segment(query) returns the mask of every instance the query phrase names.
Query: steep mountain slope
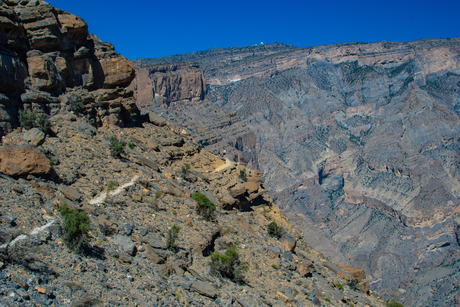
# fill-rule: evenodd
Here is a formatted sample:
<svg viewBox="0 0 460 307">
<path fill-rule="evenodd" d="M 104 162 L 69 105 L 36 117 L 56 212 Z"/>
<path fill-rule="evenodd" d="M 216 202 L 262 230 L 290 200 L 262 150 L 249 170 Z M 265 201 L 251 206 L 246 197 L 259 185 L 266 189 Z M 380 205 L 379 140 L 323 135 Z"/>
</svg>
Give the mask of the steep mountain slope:
<svg viewBox="0 0 460 307">
<path fill-rule="evenodd" d="M 267 54 L 254 60 L 225 53 L 220 58 L 213 54 L 219 50 L 210 50 L 211 60 L 190 54 L 183 58 L 197 62 L 203 67 L 208 86 L 208 96 L 215 108 L 234 112 L 240 120 L 237 124 L 247 126 L 255 135 L 253 143 L 244 147 L 250 149 L 246 162 L 262 169 L 267 188 L 288 217 L 303 229 L 307 242 L 336 261 L 364 268 L 372 279 L 371 288 L 389 297 L 397 295 L 410 306 L 450 306 L 458 291 L 459 273 L 459 195 L 460 187 L 458 167 L 460 82 L 460 38 L 430 39 L 406 43 L 383 42 L 371 44 L 355 43 L 307 48 L 278 54 Z M 223 138 L 221 147 L 235 144 Z M 212 122 L 213 112 L 209 112 L 207 121 Z M 188 108 L 200 108 L 206 102 Z M 167 63 L 170 59 L 164 58 L 157 61 Z M 219 130 L 214 129 L 214 134 L 223 135 Z"/>
<path fill-rule="evenodd" d="M 369 289 L 363 269 L 334 264 L 306 244 L 300 231 L 293 228 L 265 190 L 260 172 L 221 158 L 205 150 L 187 135 L 185 127 L 169 122 L 152 112 L 142 118 L 128 86 L 134 77 L 132 62 L 114 52 L 113 46 L 89 35 L 84 21 L 41 0 L 8 0 L 0 2 L 0 56 L 1 139 L 0 155 L 0 306 L 337 306 L 384 306 L 383 301 Z M 190 97 L 204 94 L 205 87 L 198 81 L 199 90 L 190 96 L 184 91 L 178 96 L 167 96 L 193 101 Z M 273 221 L 283 229 L 277 238 L 268 234 Z M 170 80 L 175 80 L 174 69 L 164 69 Z M 161 103 L 172 106 L 177 101 L 160 99 Z M 203 76 L 192 72 L 193 80 Z M 154 89 L 167 89 L 172 84 Z"/>
</svg>

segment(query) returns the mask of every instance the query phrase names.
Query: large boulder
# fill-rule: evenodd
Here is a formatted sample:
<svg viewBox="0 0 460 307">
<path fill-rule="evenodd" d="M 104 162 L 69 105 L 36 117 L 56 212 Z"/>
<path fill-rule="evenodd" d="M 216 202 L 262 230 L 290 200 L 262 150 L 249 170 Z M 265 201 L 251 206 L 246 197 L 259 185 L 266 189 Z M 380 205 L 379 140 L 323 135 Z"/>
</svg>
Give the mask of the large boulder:
<svg viewBox="0 0 460 307">
<path fill-rule="evenodd" d="M 51 169 L 50 161 L 46 157 L 44 154 L 30 146 L 26 145 L 12 146 L 14 145 L 8 145 L 4 146 L 0 146 L 0 172 L 4 173 L 10 176 L 23 176 L 31 174 L 34 175 L 41 175 L 49 173 Z"/>
</svg>

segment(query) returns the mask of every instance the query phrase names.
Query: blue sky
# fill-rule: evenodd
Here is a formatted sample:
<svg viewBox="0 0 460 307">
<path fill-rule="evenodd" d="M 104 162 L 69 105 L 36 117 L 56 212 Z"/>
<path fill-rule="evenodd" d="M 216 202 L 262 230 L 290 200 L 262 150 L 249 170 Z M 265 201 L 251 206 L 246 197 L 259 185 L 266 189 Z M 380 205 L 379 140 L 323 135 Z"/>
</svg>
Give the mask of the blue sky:
<svg viewBox="0 0 460 307">
<path fill-rule="evenodd" d="M 105 0 L 49 0 L 49 4 L 81 17 L 88 23 L 90 33 L 96 34 L 101 40 L 110 42 L 116 47 L 116 51 L 131 59 L 158 57 L 204 50 L 216 47 L 229 47 L 278 42 L 303 47 L 354 41 L 373 42 L 384 40 L 393 41 L 407 41 L 425 38 L 444 38 L 460 36 L 460 0 L 417 1 L 393 0 L 382 1 L 370 0 L 364 1 L 358 0 L 338 1 L 334 0 L 296 1 L 289 0 L 279 1 L 265 0 L 227 1 L 139 0 L 135 1 Z"/>
</svg>

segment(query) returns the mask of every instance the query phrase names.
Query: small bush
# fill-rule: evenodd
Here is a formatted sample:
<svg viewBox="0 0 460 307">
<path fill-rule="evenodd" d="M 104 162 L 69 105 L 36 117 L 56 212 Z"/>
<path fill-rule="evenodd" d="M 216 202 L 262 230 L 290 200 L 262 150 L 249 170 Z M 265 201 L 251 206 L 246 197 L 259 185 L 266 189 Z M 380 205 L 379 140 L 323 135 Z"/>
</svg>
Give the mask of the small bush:
<svg viewBox="0 0 460 307">
<path fill-rule="evenodd" d="M 360 290 L 358 289 L 358 285 L 359 281 L 356 279 L 352 279 L 352 280 L 347 283 L 347 284 L 350 288 L 351 289 L 356 291 Z"/>
<path fill-rule="evenodd" d="M 175 252 L 176 251 L 175 242 L 179 233 L 180 229 L 177 225 L 174 224 L 171 228 L 168 233 L 167 242 L 167 247 L 169 251 Z"/>
<path fill-rule="evenodd" d="M 404 305 L 396 300 L 394 297 L 393 300 L 389 301 L 386 303 L 386 307 L 404 307 Z"/>
<path fill-rule="evenodd" d="M 278 266 L 275 264 L 270 265 L 276 270 L 278 270 Z"/>
<path fill-rule="evenodd" d="M 107 189 L 107 191 L 114 191 L 118 186 L 118 184 L 116 182 L 112 181 L 111 180 L 108 184 Z"/>
<path fill-rule="evenodd" d="M 215 204 L 208 199 L 205 194 L 199 193 L 195 193 L 190 197 L 195 200 L 196 200 L 198 204 L 196 208 L 197 211 L 205 220 L 210 221 L 212 218 L 215 212 L 216 208 Z"/>
<path fill-rule="evenodd" d="M 341 283 L 337 283 L 335 284 L 337 288 L 343 291 L 344 291 L 344 288 L 342 284 Z"/>
<path fill-rule="evenodd" d="M 241 169 L 238 178 L 245 182 L 247 181 L 247 175 L 245 169 Z"/>
<path fill-rule="evenodd" d="M 28 112 L 24 110 L 23 111 L 19 111 L 19 119 L 20 125 L 23 129 L 28 130 L 33 128 L 37 128 L 46 134 L 49 134 L 51 130 L 51 124 L 48 116 L 44 114 L 38 115 L 36 110 L 29 112 Z"/>
<path fill-rule="evenodd" d="M 217 251 L 211 253 L 211 269 L 210 273 L 213 275 L 222 277 L 227 278 L 235 282 L 242 282 L 244 279 L 244 274 L 248 269 L 248 263 L 240 261 L 239 256 L 236 245 L 232 244 L 226 250 L 225 255 Z"/>
<path fill-rule="evenodd" d="M 19 111 L 19 119 L 20 125 L 23 129 L 27 130 L 31 129 L 35 127 L 35 123 L 37 114 L 37 111 L 35 110 L 31 112 L 28 112 L 24 110 L 23 111 Z"/>
<path fill-rule="evenodd" d="M 71 209 L 65 202 L 59 209 L 60 214 L 64 217 L 63 232 L 63 238 L 64 242 L 69 249 L 74 252 L 79 254 L 83 254 L 84 248 L 88 242 L 88 237 L 87 232 L 91 230 L 90 224 L 90 220 L 86 213 L 87 212 Z"/>
<path fill-rule="evenodd" d="M 190 164 L 187 163 L 183 165 L 181 169 L 182 173 L 181 176 L 182 178 L 186 178 L 189 173 L 191 168 Z"/>
<path fill-rule="evenodd" d="M 81 100 L 81 99 L 76 93 L 72 93 L 68 95 L 67 99 L 67 103 L 69 106 L 69 110 L 76 113 L 82 113 L 85 109 L 85 107 Z"/>
<path fill-rule="evenodd" d="M 278 226 L 276 222 L 273 222 L 268 225 L 268 233 L 271 237 L 279 239 L 282 235 L 282 231 L 280 227 Z"/>
<path fill-rule="evenodd" d="M 162 197 L 165 193 L 164 191 L 157 191 L 155 194 L 155 199 L 158 199 Z"/>
<path fill-rule="evenodd" d="M 137 145 L 132 141 L 127 144 L 130 149 L 132 149 Z"/>
<path fill-rule="evenodd" d="M 121 158 L 121 155 L 125 153 L 125 150 L 126 142 L 118 140 L 119 139 L 115 136 L 111 136 L 110 138 L 110 142 L 109 147 L 111 155 L 115 158 Z"/>
</svg>

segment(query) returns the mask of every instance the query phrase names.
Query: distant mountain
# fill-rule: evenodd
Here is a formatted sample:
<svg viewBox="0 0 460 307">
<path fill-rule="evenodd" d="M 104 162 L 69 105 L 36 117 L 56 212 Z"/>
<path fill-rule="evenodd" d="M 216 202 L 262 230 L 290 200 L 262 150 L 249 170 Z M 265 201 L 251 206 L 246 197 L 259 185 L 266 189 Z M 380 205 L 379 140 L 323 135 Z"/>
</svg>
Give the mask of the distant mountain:
<svg viewBox="0 0 460 307">
<path fill-rule="evenodd" d="M 148 70 L 151 64 L 191 61 L 198 63 L 203 70 L 207 85 L 207 98 L 201 102 L 175 104 L 171 106 L 143 102 L 144 108 L 157 110 L 169 119 L 189 124 L 193 132 L 211 150 L 228 149 L 231 156 L 263 171 L 266 185 L 278 204 L 293 222 L 303 229 L 307 242 L 333 260 L 364 268 L 372 280 L 370 288 L 389 297 L 397 296 L 409 306 L 452 306 L 457 299 L 459 277 L 460 171 L 460 38 L 428 39 L 404 43 L 386 41 L 368 44 L 357 43 L 301 48 L 278 44 L 241 48 L 217 49 L 159 59 L 134 61 L 139 69 Z"/>
</svg>

